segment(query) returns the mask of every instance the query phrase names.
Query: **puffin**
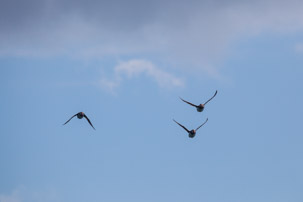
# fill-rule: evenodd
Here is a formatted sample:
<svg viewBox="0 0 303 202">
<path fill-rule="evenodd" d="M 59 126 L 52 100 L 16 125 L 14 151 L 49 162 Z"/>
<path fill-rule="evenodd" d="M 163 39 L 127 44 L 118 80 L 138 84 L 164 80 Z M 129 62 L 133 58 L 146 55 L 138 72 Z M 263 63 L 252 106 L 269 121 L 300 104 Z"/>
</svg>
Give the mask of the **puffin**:
<svg viewBox="0 0 303 202">
<path fill-rule="evenodd" d="M 95 131 L 95 129 L 88 117 L 86 116 L 84 112 L 80 112 L 74 115 L 67 121 L 63 124 L 63 125 L 67 124 L 70 120 L 76 116 L 77 116 L 78 119 L 82 119 L 84 117 L 92 127 L 94 129 Z"/>
<path fill-rule="evenodd" d="M 196 107 L 196 108 L 198 112 L 202 112 L 204 109 L 206 104 L 216 96 L 217 92 L 217 89 L 215 93 L 208 101 L 207 101 L 203 104 L 196 105 L 189 102 L 185 100 L 180 97 L 179 98 L 184 102 L 192 106 Z"/>
<path fill-rule="evenodd" d="M 195 129 L 189 130 L 181 124 L 176 121 L 173 119 L 174 123 L 175 122 L 185 130 L 189 133 L 188 134 L 189 138 L 194 138 L 198 129 L 204 125 L 208 120 L 208 119 L 207 117 L 206 121 L 197 128 Z"/>
</svg>

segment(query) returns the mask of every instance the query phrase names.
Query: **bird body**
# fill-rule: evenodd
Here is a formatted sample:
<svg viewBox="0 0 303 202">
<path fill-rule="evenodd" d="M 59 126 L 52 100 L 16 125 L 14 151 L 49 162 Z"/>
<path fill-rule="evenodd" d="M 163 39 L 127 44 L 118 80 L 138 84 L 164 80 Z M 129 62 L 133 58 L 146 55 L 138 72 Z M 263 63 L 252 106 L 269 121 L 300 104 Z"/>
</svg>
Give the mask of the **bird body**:
<svg viewBox="0 0 303 202">
<path fill-rule="evenodd" d="M 78 119 L 82 119 L 83 118 L 85 114 L 82 112 L 80 112 L 76 114 Z"/>
<path fill-rule="evenodd" d="M 194 138 L 196 134 L 196 131 L 194 129 L 192 130 L 188 133 L 189 138 Z"/>
<path fill-rule="evenodd" d="M 186 103 L 192 106 L 196 107 L 196 109 L 198 112 L 202 112 L 204 109 L 206 104 L 216 96 L 217 92 L 217 89 L 215 93 L 208 101 L 207 101 L 203 104 L 196 105 L 185 100 L 180 97 L 181 100 Z"/>
<path fill-rule="evenodd" d="M 196 107 L 196 108 L 198 112 L 202 112 L 204 109 L 205 105 L 203 104 L 201 104 Z"/>
<path fill-rule="evenodd" d="M 78 119 L 82 119 L 84 117 L 88 122 L 94 130 L 95 130 L 95 129 L 88 117 L 84 114 L 86 113 L 80 112 L 74 115 L 67 121 L 63 124 L 63 125 L 67 124 L 70 120 L 76 116 L 77 116 Z"/>
<path fill-rule="evenodd" d="M 174 123 L 175 122 L 185 130 L 188 132 L 189 139 L 190 138 L 194 138 L 196 134 L 196 131 L 205 124 L 208 120 L 208 117 L 205 122 L 195 129 L 189 130 L 184 126 L 173 119 Z"/>
</svg>

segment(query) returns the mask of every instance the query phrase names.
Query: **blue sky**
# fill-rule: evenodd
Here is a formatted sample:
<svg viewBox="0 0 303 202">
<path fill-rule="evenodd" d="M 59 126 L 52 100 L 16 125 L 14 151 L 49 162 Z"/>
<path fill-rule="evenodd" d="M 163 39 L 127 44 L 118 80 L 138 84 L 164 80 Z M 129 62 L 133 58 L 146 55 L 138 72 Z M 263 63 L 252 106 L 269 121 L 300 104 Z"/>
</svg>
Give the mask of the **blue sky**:
<svg viewBox="0 0 303 202">
<path fill-rule="evenodd" d="M 2 114 L 0 121 L 0 202 L 83 202 L 167 201 L 252 202 L 298 202 L 303 200 L 302 126 L 303 46 L 303 3 L 299 1 L 257 1 L 253 2 L 191 1 L 155 1 L 151 2 L 135 1 L 111 1 L 37 1 L 0 1 L 0 85 L 1 98 L 0 107 Z M 213 95 L 216 89 L 218 93 L 201 114 L 180 100 L 178 96 L 197 104 L 204 102 Z M 206 118 L 210 119 L 197 133 L 196 138 L 190 139 L 184 130 L 171 120 L 175 119 L 190 129 L 200 125 Z M 61 125 L 79 110 L 85 112 L 97 130 L 92 129 L 86 121 L 75 118 L 66 125 Z"/>
</svg>

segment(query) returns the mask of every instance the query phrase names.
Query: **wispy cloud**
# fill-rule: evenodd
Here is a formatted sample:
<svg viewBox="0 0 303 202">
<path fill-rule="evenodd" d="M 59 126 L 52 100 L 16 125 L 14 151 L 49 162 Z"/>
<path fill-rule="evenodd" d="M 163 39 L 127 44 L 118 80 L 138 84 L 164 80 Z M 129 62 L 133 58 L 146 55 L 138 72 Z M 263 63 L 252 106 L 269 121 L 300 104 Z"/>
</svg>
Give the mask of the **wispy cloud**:
<svg viewBox="0 0 303 202">
<path fill-rule="evenodd" d="M 18 193 L 18 191 L 14 191 L 12 194 L 8 195 L 0 194 L 0 202 L 20 202 L 22 201 Z"/>
<path fill-rule="evenodd" d="M 24 187 L 22 186 L 17 188 L 13 190 L 11 190 L 13 191 L 9 194 L 0 193 L 0 202 L 22 202 L 23 200 L 22 196 L 21 196 L 24 189 Z"/>
<path fill-rule="evenodd" d="M 10 194 L 6 194 L 0 193 L 0 202 L 43 202 L 57 202 L 62 201 L 59 197 L 58 193 L 52 189 L 47 189 L 43 190 L 35 191 L 29 189 L 24 186 L 20 186 L 12 191 Z"/>
<path fill-rule="evenodd" d="M 295 51 L 301 53 L 303 53 L 303 43 L 297 43 L 295 46 Z"/>
<path fill-rule="evenodd" d="M 114 74 L 113 79 L 103 78 L 102 78 L 100 83 L 103 88 L 108 90 L 112 92 L 127 78 L 127 79 L 131 79 L 139 76 L 144 75 L 150 78 L 155 81 L 158 85 L 159 87 L 163 88 L 184 87 L 184 84 L 185 85 L 183 80 L 169 73 L 162 70 L 157 67 L 151 62 L 146 60 L 138 59 L 132 59 L 132 60 L 121 62 L 114 68 Z"/>
</svg>

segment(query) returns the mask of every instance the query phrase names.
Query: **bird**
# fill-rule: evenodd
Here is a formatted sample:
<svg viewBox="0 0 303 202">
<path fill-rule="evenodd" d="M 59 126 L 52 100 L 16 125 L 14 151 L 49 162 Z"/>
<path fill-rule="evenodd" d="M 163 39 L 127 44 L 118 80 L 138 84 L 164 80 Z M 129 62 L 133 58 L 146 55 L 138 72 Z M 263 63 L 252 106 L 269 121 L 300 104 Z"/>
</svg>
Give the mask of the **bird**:
<svg viewBox="0 0 303 202">
<path fill-rule="evenodd" d="M 74 115 L 67 121 L 63 124 L 63 125 L 67 124 L 70 120 L 76 116 L 77 116 L 78 119 L 82 119 L 84 116 L 85 118 L 92 127 L 94 129 L 95 131 L 95 129 L 88 117 L 86 116 L 84 112 L 80 112 Z"/>
<path fill-rule="evenodd" d="M 195 129 L 189 130 L 184 126 L 173 119 L 174 123 L 175 122 L 185 130 L 189 133 L 188 134 L 189 138 L 194 138 L 198 129 L 204 125 L 208 120 L 208 117 L 205 122 Z"/>
<path fill-rule="evenodd" d="M 206 104 L 216 96 L 217 92 L 217 89 L 215 93 L 208 101 L 207 101 L 203 104 L 196 105 L 189 102 L 185 100 L 180 97 L 179 98 L 184 102 L 195 107 L 196 107 L 196 108 L 198 112 L 202 112 L 204 109 Z"/>
</svg>

